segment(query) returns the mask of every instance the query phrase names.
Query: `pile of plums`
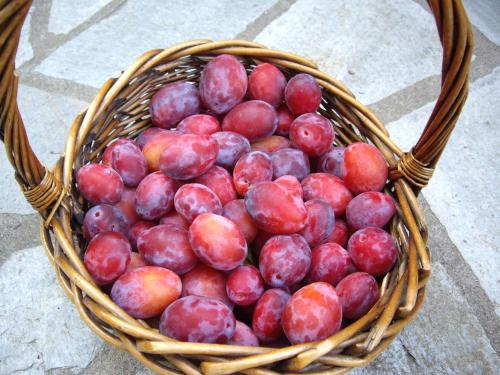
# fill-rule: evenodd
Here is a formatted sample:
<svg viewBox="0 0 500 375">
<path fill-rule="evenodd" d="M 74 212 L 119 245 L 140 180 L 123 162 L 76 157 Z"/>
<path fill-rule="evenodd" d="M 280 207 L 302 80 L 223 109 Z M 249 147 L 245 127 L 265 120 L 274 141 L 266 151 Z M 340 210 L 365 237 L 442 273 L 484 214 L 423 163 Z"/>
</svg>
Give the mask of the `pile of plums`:
<svg viewBox="0 0 500 375">
<path fill-rule="evenodd" d="M 334 146 L 335 133 L 331 121 L 318 114 L 322 93 L 315 79 L 307 74 L 297 74 L 288 80 L 280 69 L 269 63 L 258 64 L 249 75 L 240 61 L 232 55 L 221 55 L 206 63 L 197 86 L 187 82 L 169 83 L 154 94 L 150 102 L 151 126 L 134 140 L 121 138 L 107 145 L 100 163 L 85 164 L 77 173 L 77 187 L 90 206 L 84 218 L 83 231 L 88 242 L 83 262 L 96 284 L 109 287 L 111 299 L 132 317 L 140 319 L 159 318 L 159 331 L 179 341 L 281 346 L 324 339 L 368 312 L 379 299 L 378 282 L 395 264 L 399 250 L 386 228 L 396 210 L 393 198 L 382 192 L 388 176 L 388 165 L 377 147 L 364 143 L 353 143 L 346 147 Z"/>
</svg>

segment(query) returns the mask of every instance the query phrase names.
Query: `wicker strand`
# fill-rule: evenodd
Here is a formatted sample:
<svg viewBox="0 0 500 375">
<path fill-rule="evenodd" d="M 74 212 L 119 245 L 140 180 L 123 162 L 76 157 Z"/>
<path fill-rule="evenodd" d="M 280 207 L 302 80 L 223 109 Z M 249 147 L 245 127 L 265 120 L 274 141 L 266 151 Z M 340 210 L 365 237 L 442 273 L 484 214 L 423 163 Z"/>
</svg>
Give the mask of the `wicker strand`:
<svg viewBox="0 0 500 375">
<path fill-rule="evenodd" d="M 394 181 L 402 177 L 406 178 L 412 185 L 419 188 L 423 188 L 427 185 L 433 174 L 435 168 L 429 168 L 413 156 L 413 149 L 408 152 L 404 153 L 398 161 L 396 167 L 390 168 L 389 175 L 389 180 Z"/>
<path fill-rule="evenodd" d="M 39 184 L 33 187 L 26 187 L 23 193 L 27 200 L 35 210 L 40 211 L 44 210 L 57 201 L 61 201 L 62 191 L 62 186 L 60 182 L 56 180 L 54 173 L 46 168 L 44 168 L 45 172 L 43 179 Z"/>
<path fill-rule="evenodd" d="M 31 4 L 31 0 L 17 0 L 1 4 L 0 15 L 0 66 L 2 71 L 0 89 L 0 116 L 2 120 L 0 124 L 0 138 L 4 141 L 8 157 L 15 170 L 15 178 L 19 184 L 25 197 L 34 209 L 38 211 L 45 220 L 47 226 L 66 195 L 63 191 L 60 180 L 48 169 L 41 164 L 31 149 L 25 128 L 17 106 L 17 91 L 20 77 L 14 72 L 14 63 L 22 25 Z"/>
</svg>

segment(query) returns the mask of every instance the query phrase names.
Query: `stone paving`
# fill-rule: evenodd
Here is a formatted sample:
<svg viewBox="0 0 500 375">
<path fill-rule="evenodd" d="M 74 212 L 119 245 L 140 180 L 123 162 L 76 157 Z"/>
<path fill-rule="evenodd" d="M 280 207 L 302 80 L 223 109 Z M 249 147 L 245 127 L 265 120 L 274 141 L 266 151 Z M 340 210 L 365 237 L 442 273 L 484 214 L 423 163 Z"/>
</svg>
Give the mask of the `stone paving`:
<svg viewBox="0 0 500 375">
<path fill-rule="evenodd" d="M 166 2 L 158 0 L 35 0 L 23 30 L 17 64 L 20 75 L 19 104 L 35 151 L 46 164 L 52 165 L 61 151 L 72 119 L 90 101 L 106 78 L 117 74 L 144 51 L 193 38 L 225 39 L 240 38 L 257 41 L 274 48 L 291 51 L 315 60 L 323 70 L 341 80 L 384 121 L 396 142 L 406 150 L 416 141 L 439 91 L 441 50 L 432 17 L 423 0 L 219 0 Z M 429 223 L 433 270 L 425 303 L 416 319 L 370 367 L 353 371 L 357 374 L 500 374 L 500 232 L 499 151 L 500 129 L 500 2 L 496 0 L 463 0 L 474 26 L 476 46 L 472 69 L 469 99 L 433 179 L 420 199 Z M 58 285 L 38 239 L 37 216 L 25 201 L 13 179 L 13 173 L 4 153 L 0 153 L 0 374 L 150 374 L 130 356 L 104 344 L 80 320 L 77 313 Z"/>
</svg>

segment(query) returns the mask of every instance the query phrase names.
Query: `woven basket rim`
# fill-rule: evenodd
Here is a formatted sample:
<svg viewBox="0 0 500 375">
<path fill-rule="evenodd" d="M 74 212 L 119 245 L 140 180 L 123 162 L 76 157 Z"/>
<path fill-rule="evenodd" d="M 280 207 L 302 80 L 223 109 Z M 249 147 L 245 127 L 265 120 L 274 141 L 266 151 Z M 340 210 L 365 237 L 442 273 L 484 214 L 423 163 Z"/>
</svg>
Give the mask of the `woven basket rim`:
<svg viewBox="0 0 500 375">
<path fill-rule="evenodd" d="M 106 112 L 101 101 L 105 101 L 107 96 L 110 91 L 110 81 L 115 83 L 121 80 L 125 82 L 121 90 L 128 90 L 128 82 L 133 82 L 139 78 L 130 73 L 130 71 L 125 71 L 121 77 L 126 77 L 130 81 L 126 81 L 119 77 L 106 82 L 94 101 L 83 111 L 76 118 L 69 137 L 67 149 L 72 147 L 75 158 L 68 158 L 68 153 L 65 153 L 65 157 L 61 160 L 63 166 L 55 169 L 54 174 L 64 181 L 64 186 L 66 191 L 74 191 L 74 183 L 75 185 L 74 173 L 78 168 L 75 164 L 80 151 L 86 148 L 88 144 L 95 142 L 95 135 L 91 134 L 93 127 L 92 121 L 86 120 L 88 113 L 92 114 L 97 123 Z M 204 344 L 182 343 L 178 342 L 174 344 L 169 341 L 164 337 L 162 341 L 156 333 L 150 341 L 144 340 L 137 342 L 136 349 L 140 352 L 151 353 L 155 354 L 159 353 L 164 354 L 173 352 L 186 355 L 191 352 L 198 354 L 209 348 L 208 354 L 215 355 L 216 352 L 220 354 L 233 352 L 240 355 L 263 356 L 265 361 L 273 360 L 277 354 L 282 356 L 284 351 L 287 352 L 288 356 L 292 353 L 304 353 L 303 356 L 316 351 L 312 349 L 314 344 L 306 344 L 292 345 L 278 350 L 270 348 L 261 347 L 257 348 L 245 347 L 244 348 L 228 345 Z M 402 261 L 400 255 L 399 265 L 385 277 L 381 284 L 383 307 L 391 300 L 395 307 L 389 320 L 385 319 L 381 322 L 382 324 L 375 332 L 381 332 L 380 338 L 369 336 L 370 340 L 365 338 L 363 351 L 368 351 L 369 355 L 366 357 L 372 360 L 390 343 L 395 336 L 395 331 L 403 328 L 404 324 L 400 321 L 394 325 L 390 326 L 393 315 L 397 312 L 398 303 L 402 292 L 408 278 L 408 271 L 406 271 L 406 262 Z M 368 116 L 363 116 L 365 120 L 377 134 L 381 134 L 390 142 L 388 134 L 383 124 L 362 104 L 356 100 L 350 92 L 339 83 L 332 78 L 320 71 L 306 66 L 305 70 L 314 74 L 315 77 L 320 77 L 319 82 L 324 90 L 331 90 L 353 103 L 357 107 L 363 115 L 367 114 Z M 294 56 L 286 53 L 267 49 L 262 46 L 256 47 L 252 42 L 230 41 L 213 42 L 203 41 L 195 41 L 186 43 L 199 43 L 192 50 L 201 46 L 212 51 L 221 51 L 213 54 L 215 55 L 234 51 L 223 50 L 221 45 L 237 44 L 237 54 L 245 56 L 258 52 L 259 54 L 259 59 L 266 59 L 265 55 L 269 51 L 269 55 L 282 57 L 283 55 Z M 423 300 L 425 285 L 424 281 L 419 289 L 412 291 L 414 295 L 410 304 L 402 307 L 399 312 L 403 317 L 403 321 L 407 324 L 416 313 Z M 379 307 L 375 308 L 352 329 L 346 331 L 345 329 L 333 336 L 329 340 L 330 344 L 339 341 L 339 337 L 343 335 L 348 338 L 353 336 L 361 327 L 382 314 L 385 309 Z M 400 184 L 402 190 L 406 192 L 407 196 L 405 199 L 409 201 L 412 206 L 412 210 L 418 210 L 418 204 L 414 193 L 409 184 L 402 179 L 398 178 L 395 184 Z M 421 263 L 425 263 L 426 267 L 420 269 L 420 275 L 416 264 L 413 271 L 415 277 L 423 277 L 427 280 L 430 270 L 429 259 L 427 250 L 424 245 L 421 252 L 425 255 Z M 213 362 L 205 362 L 200 368 L 206 373 L 220 373 L 220 366 L 225 364 Z M 89 301 L 90 297 L 82 297 L 82 309 L 79 313 L 89 314 L 88 310 L 91 305 L 95 310 L 102 309 L 102 307 L 97 306 L 95 302 Z M 176 57 L 175 61 L 181 58 L 184 65 L 189 64 L 185 58 L 199 60 L 207 59 L 207 54 L 204 52 L 195 55 L 191 54 L 180 57 Z M 385 156 L 394 163 L 396 159 L 393 155 L 393 151 L 386 146 L 387 142 L 379 141 L 379 148 L 383 151 Z M 418 227 L 422 229 L 418 231 L 419 235 L 426 232 L 425 218 L 421 215 L 417 217 Z M 155 50 L 146 52 L 141 56 L 146 56 L 149 62 L 155 58 L 151 56 L 160 56 L 168 49 L 161 52 Z M 111 324 L 112 318 L 104 311 L 98 311 L 99 318 Z M 350 356 L 343 355 L 348 358 L 341 358 L 345 362 L 359 363 L 363 361 L 355 356 Z M 137 76 L 144 75 L 152 75 L 145 69 L 139 69 L 133 64 L 131 70 L 139 72 Z M 294 367 L 304 367 L 303 363 L 295 364 L 292 359 L 289 364 L 289 369 L 293 371 Z M 58 278 L 65 288 L 69 290 L 69 284 L 64 284 L 63 278 Z M 98 148 L 103 149 L 108 142 L 100 142 Z M 69 175 L 61 175 L 62 171 L 70 171 Z M 109 108 L 115 108 L 111 100 L 108 105 Z M 306 358 L 306 362 L 312 362 L 315 358 Z M 231 362 L 240 367 L 242 364 L 236 361 Z M 94 157 L 98 158 L 101 153 L 94 153 Z M 402 152 L 394 145 L 393 147 L 402 155 Z M 56 272 L 61 276 L 61 271 L 56 268 Z M 90 318 L 83 316 L 86 323 Z M 337 361 L 327 356 L 325 357 L 332 361 Z M 113 311 L 120 319 L 121 315 Z M 229 371 L 238 371 L 231 367 Z M 100 107 L 104 109 L 100 111 L 96 109 Z M 48 253 L 53 257 L 49 248 Z M 176 50 L 175 46 L 169 50 Z M 373 140 L 378 140 L 375 135 Z M 111 340 L 104 338 L 108 342 Z M 116 345 L 116 341 L 111 343 Z M 91 281 L 90 277 L 86 280 Z M 80 150 L 77 148 L 80 144 Z M 367 349 L 370 344 L 370 350 Z M 126 314 L 123 310 L 121 313 Z M 117 94 L 121 91 L 117 90 Z M 174 57 L 179 55 L 174 54 Z M 389 327 L 388 334 L 386 334 Z"/>
</svg>

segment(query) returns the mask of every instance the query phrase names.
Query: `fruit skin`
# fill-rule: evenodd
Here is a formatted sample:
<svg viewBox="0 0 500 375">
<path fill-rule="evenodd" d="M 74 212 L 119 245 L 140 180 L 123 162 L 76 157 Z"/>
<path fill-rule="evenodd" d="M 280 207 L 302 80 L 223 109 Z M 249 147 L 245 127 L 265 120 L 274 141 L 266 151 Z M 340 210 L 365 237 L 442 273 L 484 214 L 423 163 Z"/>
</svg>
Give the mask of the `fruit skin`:
<svg viewBox="0 0 500 375">
<path fill-rule="evenodd" d="M 169 224 L 176 225 L 187 230 L 189 227 L 190 223 L 185 219 L 178 213 L 175 211 L 171 211 L 160 219 L 159 224 Z"/>
<path fill-rule="evenodd" d="M 124 187 L 123 181 L 119 174 L 110 167 L 105 165 L 91 163 L 80 168 L 77 174 L 77 180 L 78 188 L 84 198 L 92 204 L 115 204 L 120 200 Z"/>
<path fill-rule="evenodd" d="M 243 263 L 247 255 L 247 245 L 243 235 L 236 225 L 230 220 L 222 216 L 210 213 L 205 213 L 200 215 L 194 220 L 189 229 L 189 241 L 194 252 L 204 263 L 216 269 L 226 271 L 234 269 Z"/>
<path fill-rule="evenodd" d="M 200 342 L 225 344 L 230 340 L 234 333 L 236 322 L 235 318 L 231 310 L 224 304 L 220 301 L 198 296 L 186 296 L 174 302 L 166 308 L 161 317 L 159 327 L 161 333 L 177 340 L 191 342 Z"/>
<path fill-rule="evenodd" d="M 114 149 L 119 145 L 128 144 L 136 145 L 136 142 L 127 138 L 120 138 L 116 139 L 107 146 L 102 155 L 101 161 L 101 165 L 102 164 L 109 166 L 112 166 L 112 157 Z"/>
<path fill-rule="evenodd" d="M 137 249 L 137 239 L 138 237 L 144 230 L 149 229 L 157 225 L 156 221 L 152 221 L 140 220 L 130 227 L 128 234 L 128 238 L 132 247 L 133 251 Z"/>
<path fill-rule="evenodd" d="M 248 212 L 259 228 L 265 231 L 276 234 L 291 234 L 301 230 L 305 226 L 307 219 L 307 212 L 301 196 L 294 191 L 286 188 L 280 184 L 273 182 L 262 182 L 254 185 L 249 189 L 245 197 L 245 204 Z"/>
<path fill-rule="evenodd" d="M 271 154 L 279 150 L 290 147 L 290 140 L 284 137 L 276 135 L 272 135 L 267 137 L 260 140 L 256 141 L 251 144 L 251 151 L 262 151 Z"/>
<path fill-rule="evenodd" d="M 347 275 L 351 261 L 349 253 L 339 245 L 335 243 L 325 243 L 311 250 L 311 266 L 307 278 L 308 282 L 316 282 L 321 281 L 326 282 L 335 286 Z"/>
<path fill-rule="evenodd" d="M 85 238 L 88 240 L 92 239 L 95 235 L 101 232 L 118 232 L 124 235 L 127 235 L 128 229 L 128 224 L 122 212 L 117 208 L 113 206 L 105 204 L 101 204 L 90 208 L 85 215 L 83 223 L 83 230 Z"/>
<path fill-rule="evenodd" d="M 139 252 L 149 264 L 167 268 L 180 275 L 184 274 L 193 268 L 197 264 L 198 259 L 192 250 L 189 243 L 187 230 L 178 226 L 169 224 L 159 225 L 143 231 L 139 236 L 137 240 L 137 245 Z"/>
<path fill-rule="evenodd" d="M 244 265 L 238 267 L 231 272 L 227 280 L 226 289 L 229 299 L 237 305 L 246 306 L 253 304 L 258 300 L 264 291 L 264 282 L 260 273 L 256 267 L 249 265 Z"/>
<path fill-rule="evenodd" d="M 153 125 L 165 129 L 169 129 L 173 127 L 180 121 L 186 117 L 192 115 L 199 113 L 201 109 L 201 103 L 199 94 L 197 88 L 193 85 L 186 82 L 175 82 L 167 85 L 154 94 L 151 100 L 150 108 L 151 118 Z"/>
<path fill-rule="evenodd" d="M 227 295 L 226 288 L 226 283 L 227 279 L 226 274 L 222 271 L 214 269 L 201 262 L 199 262 L 192 270 L 182 275 L 182 297 L 193 295 L 205 297 L 218 300 L 226 304 L 229 308 L 233 309 L 234 305 Z"/>
<path fill-rule="evenodd" d="M 143 257 L 139 253 L 135 252 L 131 252 L 131 259 L 127 267 L 125 272 L 127 272 L 137 268 L 141 268 L 142 267 L 147 266 L 147 264 Z"/>
<path fill-rule="evenodd" d="M 216 162 L 215 164 L 227 169 L 232 170 L 239 159 L 243 155 L 251 151 L 251 147 L 249 142 L 243 135 L 233 132 L 226 132 L 218 132 L 211 135 L 216 141 L 219 147 L 219 151 Z"/>
<path fill-rule="evenodd" d="M 210 115 L 204 114 L 197 114 L 185 118 L 177 125 L 176 130 L 182 133 L 186 133 L 202 135 L 210 135 L 217 132 L 221 130 L 219 122 L 216 117 Z"/>
<path fill-rule="evenodd" d="M 322 282 L 317 282 L 308 285 L 298 290 L 288 301 L 284 310 L 282 319 L 283 329 L 289 341 L 294 344 L 310 342 L 324 339 L 334 334 L 340 329 L 342 321 L 342 307 L 338 296 L 335 290 L 330 284 Z"/>
<path fill-rule="evenodd" d="M 328 151 L 332 144 L 335 136 L 332 125 L 325 117 L 312 113 L 305 113 L 294 120 L 291 124 L 289 134 L 292 145 L 300 149 L 310 156 L 319 156 Z"/>
<path fill-rule="evenodd" d="M 303 197 L 303 190 L 301 184 L 295 176 L 289 175 L 284 175 L 274 180 L 274 183 L 285 189 L 287 191 L 291 193 L 294 197 L 298 199 L 298 198 L 302 199 Z"/>
<path fill-rule="evenodd" d="M 247 211 L 243 199 L 236 199 L 227 203 L 223 208 L 222 215 L 227 218 L 233 221 L 238 227 L 241 231 L 244 236 L 247 244 L 253 243 L 252 242 L 257 235 L 258 229 L 255 223 Z"/>
<path fill-rule="evenodd" d="M 277 179 L 278 178 L 287 175 L 291 175 L 295 177 L 300 181 L 310 174 L 310 166 L 309 159 L 303 151 L 291 148 L 284 148 L 279 150 L 278 150 L 271 154 L 271 158 L 273 171 L 273 178 Z"/>
<path fill-rule="evenodd" d="M 259 341 L 257 337 L 253 332 L 250 327 L 249 327 L 244 323 L 237 320 L 236 321 L 235 329 L 232 337 L 229 342 L 230 345 L 256 346 L 259 346 Z"/>
<path fill-rule="evenodd" d="M 159 219 L 166 214 L 172 209 L 174 201 L 174 196 L 176 188 L 176 184 L 174 180 L 160 172 L 153 172 L 144 178 L 137 187 L 135 194 L 135 199 L 136 211 L 140 217 L 146 220 L 155 220 Z"/>
<path fill-rule="evenodd" d="M 311 262 L 311 251 L 307 243 L 301 235 L 293 234 L 289 236 L 281 235 L 273 237 L 267 241 L 261 250 L 259 258 L 259 266 L 262 276 L 267 284 L 273 287 L 291 286 L 301 281 L 306 275 L 309 269 Z"/>
<path fill-rule="evenodd" d="M 219 55 L 207 64 L 201 73 L 199 85 L 200 85 L 200 95 L 203 102 L 208 109 L 216 114 L 226 113 L 236 105 L 242 101 L 247 91 L 248 81 L 247 75 L 244 67 L 233 55 Z"/>
<path fill-rule="evenodd" d="M 286 105 L 283 105 L 278 108 L 277 112 L 278 116 L 278 125 L 275 134 L 280 135 L 288 138 L 290 126 L 295 118 L 295 117 L 288 109 Z"/>
<path fill-rule="evenodd" d="M 112 283 L 125 272 L 130 260 L 131 247 L 127 239 L 123 234 L 116 232 L 100 232 L 89 242 L 84 255 L 84 264 L 89 273 L 98 285 L 107 285 Z"/>
<path fill-rule="evenodd" d="M 146 159 L 148 166 L 148 171 L 151 172 L 160 171 L 160 157 L 163 150 L 167 148 L 181 133 L 176 131 L 168 130 L 163 130 L 150 137 L 145 144 L 142 149 L 142 151 Z"/>
<path fill-rule="evenodd" d="M 135 193 L 136 189 L 134 188 L 124 187 L 121 197 L 120 201 L 113 206 L 120 210 L 124 217 L 128 225 L 131 226 L 141 219 L 136 211 L 135 202 Z"/>
<path fill-rule="evenodd" d="M 347 276 L 337 285 L 336 290 L 341 302 L 343 315 L 346 319 L 356 320 L 366 314 L 375 304 L 379 297 L 379 291 L 377 283 L 374 277 L 367 273 L 361 272 L 356 272 Z"/>
<path fill-rule="evenodd" d="M 207 135 L 187 134 L 182 134 L 176 137 L 175 142 L 171 142 L 161 153 L 159 162 L 161 171 L 166 175 L 174 179 L 181 180 L 188 180 L 200 176 L 211 168 L 214 164 L 217 158 L 218 150 L 218 144 L 213 138 Z"/>
<path fill-rule="evenodd" d="M 344 248 L 347 248 L 347 243 L 349 235 L 348 230 L 347 224 L 344 220 L 340 218 L 336 218 L 334 228 L 330 236 L 328 237 L 327 242 L 333 242 L 338 244 Z"/>
<path fill-rule="evenodd" d="M 139 147 L 130 141 L 129 143 L 120 144 L 113 148 L 112 157 L 112 166 L 115 171 L 117 171 L 126 186 L 131 187 L 136 187 L 140 182 L 148 173 L 148 167 L 147 162 Z"/>
<path fill-rule="evenodd" d="M 222 122 L 222 127 L 223 131 L 232 131 L 245 136 L 250 142 L 270 136 L 275 132 L 278 124 L 278 118 L 276 110 L 268 103 L 258 100 L 251 100 L 239 104 L 232 109 L 224 118 Z"/>
<path fill-rule="evenodd" d="M 351 237 L 348 242 L 348 250 L 352 260 L 357 269 L 375 276 L 379 276 L 383 275 L 392 269 L 397 259 L 398 250 L 390 234 L 380 228 L 372 227 L 368 227 L 356 231 Z"/>
<path fill-rule="evenodd" d="M 340 178 L 343 178 L 342 173 L 342 169 L 343 161 L 344 157 L 345 147 L 333 147 L 329 150 L 319 158 L 318 163 L 317 171 L 320 172 L 329 173 Z"/>
<path fill-rule="evenodd" d="M 267 153 L 260 151 L 251 151 L 240 158 L 235 165 L 233 173 L 233 180 L 236 190 L 240 196 L 244 196 L 250 187 L 258 182 L 271 181 L 273 174 L 271 159 Z"/>
<path fill-rule="evenodd" d="M 343 179 L 346 185 L 352 193 L 357 194 L 369 191 L 379 191 L 383 189 L 388 176 L 388 168 L 387 163 L 381 152 L 375 146 L 364 143 L 359 142 L 351 144 L 347 147 L 344 153 L 344 160 L 342 168 Z"/>
<path fill-rule="evenodd" d="M 315 112 L 319 107 L 321 100 L 321 89 L 313 77 L 309 74 L 301 73 L 291 78 L 288 83 L 285 89 L 285 101 L 287 106 L 291 113 L 297 116 L 307 113 Z"/>
<path fill-rule="evenodd" d="M 358 271 L 353 262 L 352 263 L 352 259 L 350 259 L 348 266 L 347 275 L 349 275 L 353 273 Z"/>
<path fill-rule="evenodd" d="M 266 290 L 257 303 L 253 312 L 252 325 L 253 331 L 260 341 L 267 343 L 278 340 L 284 336 L 281 323 L 283 311 L 287 302 L 291 295 L 282 289 L 275 288 Z"/>
<path fill-rule="evenodd" d="M 357 195 L 348 205 L 346 211 L 346 216 L 349 226 L 355 230 L 367 227 L 377 227 L 381 228 L 387 224 L 394 215 L 396 211 L 396 209 L 394 201 L 390 195 L 379 192 L 367 192 Z"/>
<path fill-rule="evenodd" d="M 111 290 L 111 298 L 116 303 L 130 315 L 135 318 L 140 319 L 145 319 L 157 316 L 169 305 L 180 296 L 182 287 L 180 277 L 173 272 L 165 268 L 154 266 L 146 266 L 131 270 L 122 275 L 115 283 Z"/>
<path fill-rule="evenodd" d="M 325 173 L 313 173 L 308 176 L 302 181 L 302 185 L 304 194 L 304 200 L 318 199 L 323 200 L 330 204 L 335 213 L 336 218 L 344 215 L 347 206 L 353 197 L 351 192 L 347 188 L 342 180 L 335 176 Z"/>
<path fill-rule="evenodd" d="M 213 191 L 204 185 L 197 183 L 189 183 L 191 184 L 186 184 L 180 187 L 176 193 L 174 199 L 174 204 L 177 212 L 185 219 L 189 222 L 191 222 L 198 216 L 204 213 L 210 212 L 209 213 L 222 214 L 222 205 L 219 198 L 217 196 Z"/>
<path fill-rule="evenodd" d="M 221 204 L 224 205 L 230 201 L 237 199 L 237 193 L 233 183 L 232 175 L 225 169 L 219 166 L 215 165 L 202 175 L 196 178 L 194 182 L 207 186 L 210 189 L 217 195 L 220 200 Z"/>
<path fill-rule="evenodd" d="M 252 73 L 250 74 L 248 84 L 248 91 L 251 98 L 264 101 L 277 108 L 283 102 L 284 94 L 284 90 L 287 84 L 286 79 L 282 72 L 274 65 L 268 63 L 264 63 L 256 66 Z"/>
<path fill-rule="evenodd" d="M 308 216 L 305 227 L 299 232 L 311 247 L 317 246 L 326 242 L 334 229 L 335 219 L 334 211 L 328 203 L 322 200 L 318 200 L 314 199 L 306 202 L 305 205 L 307 210 Z"/>
<path fill-rule="evenodd" d="M 150 127 L 139 134 L 135 141 L 136 141 L 136 143 L 142 151 L 147 142 L 152 139 L 158 134 L 165 131 L 166 130 L 161 128 L 155 127 Z"/>
</svg>

